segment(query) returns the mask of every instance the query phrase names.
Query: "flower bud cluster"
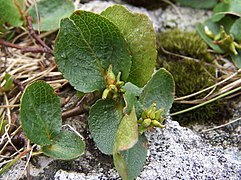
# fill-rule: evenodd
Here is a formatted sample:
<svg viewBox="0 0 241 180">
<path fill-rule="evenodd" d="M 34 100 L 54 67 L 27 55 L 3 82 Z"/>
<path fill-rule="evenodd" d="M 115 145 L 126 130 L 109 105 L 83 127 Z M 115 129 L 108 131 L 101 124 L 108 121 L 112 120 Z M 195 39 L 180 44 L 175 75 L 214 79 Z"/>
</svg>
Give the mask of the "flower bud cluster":
<svg viewBox="0 0 241 180">
<path fill-rule="evenodd" d="M 144 133 L 148 128 L 158 127 L 161 128 L 165 128 L 166 126 L 162 124 L 162 123 L 164 119 L 162 116 L 164 110 L 162 109 L 160 109 L 156 110 L 156 103 L 153 103 L 150 107 L 142 112 L 141 117 L 138 121 L 139 126 L 138 129 L 140 134 Z"/>
<path fill-rule="evenodd" d="M 109 96 L 107 95 L 112 95 L 112 98 L 115 99 L 117 98 L 119 93 L 123 92 L 122 86 L 124 85 L 124 82 L 120 80 L 121 74 L 121 72 L 118 73 L 117 78 L 113 72 L 112 65 L 113 64 L 110 64 L 108 69 L 107 71 L 107 75 L 105 77 L 106 84 L 106 88 L 103 92 L 102 97 L 102 99 L 105 99 Z"/>
<path fill-rule="evenodd" d="M 222 49 L 227 52 L 232 54 L 237 55 L 238 53 L 236 49 L 241 49 L 241 45 L 234 41 L 234 38 L 232 34 L 227 34 L 225 31 L 223 26 L 220 27 L 220 32 L 216 35 L 213 34 L 211 30 L 210 30 L 206 25 L 204 29 L 206 34 L 206 35 L 213 39 L 214 39 L 214 44 L 216 44 Z"/>
</svg>

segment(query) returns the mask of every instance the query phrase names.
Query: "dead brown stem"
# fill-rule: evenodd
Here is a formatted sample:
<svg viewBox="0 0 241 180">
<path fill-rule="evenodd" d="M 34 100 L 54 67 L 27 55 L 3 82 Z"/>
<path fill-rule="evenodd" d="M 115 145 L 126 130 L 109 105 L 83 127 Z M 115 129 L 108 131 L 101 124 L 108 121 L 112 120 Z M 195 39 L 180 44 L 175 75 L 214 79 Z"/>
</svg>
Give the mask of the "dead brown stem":
<svg viewBox="0 0 241 180">
<path fill-rule="evenodd" d="M 90 106 L 100 97 L 100 93 L 91 93 L 84 95 L 84 96 L 77 105 L 77 106 L 72 109 L 66 111 L 62 113 L 62 119 L 63 121 L 67 118 L 75 116 L 82 114 L 83 114 L 89 111 L 89 106 Z"/>
<path fill-rule="evenodd" d="M 38 43 L 48 52 L 52 55 L 53 55 L 53 50 L 48 47 L 45 43 L 45 42 L 40 39 L 38 35 L 37 35 L 33 29 L 32 22 L 32 18 L 31 16 L 27 16 L 28 27 L 30 35 L 34 38 L 37 42 Z"/>
<path fill-rule="evenodd" d="M 27 20 L 29 32 L 31 36 L 31 38 L 32 36 L 41 47 L 23 47 L 19 45 L 13 44 L 4 40 L 0 38 L 0 45 L 1 45 L 14 48 L 19 49 L 24 53 L 26 52 L 41 53 L 48 53 L 52 55 L 54 55 L 53 52 L 53 50 L 45 44 L 45 42 L 41 40 L 37 34 L 35 32 L 32 25 L 32 18 L 31 16 L 27 16 L 26 18 Z"/>
<path fill-rule="evenodd" d="M 50 53 L 52 55 L 53 52 L 49 52 L 49 50 L 44 49 L 46 48 L 38 47 L 23 47 L 19 45 L 13 44 L 4 40 L 0 38 L 0 45 L 1 45 L 17 49 L 20 49 L 23 53 L 27 52 L 40 53 Z"/>
</svg>

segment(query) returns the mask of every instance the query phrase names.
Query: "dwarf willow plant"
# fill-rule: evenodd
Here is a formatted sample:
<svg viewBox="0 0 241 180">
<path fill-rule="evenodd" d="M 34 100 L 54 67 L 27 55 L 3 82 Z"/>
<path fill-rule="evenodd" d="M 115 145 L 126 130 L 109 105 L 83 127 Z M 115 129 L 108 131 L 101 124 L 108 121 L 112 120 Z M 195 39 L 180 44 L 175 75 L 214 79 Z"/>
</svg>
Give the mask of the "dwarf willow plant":
<svg viewBox="0 0 241 180">
<path fill-rule="evenodd" d="M 34 143 L 41 146 L 41 151 L 45 154 L 52 157 L 65 160 L 74 159 L 80 156 L 84 152 L 85 146 L 84 142 L 78 135 L 73 132 L 67 131 L 62 131 L 62 123 L 60 103 L 59 98 L 56 96 L 52 87 L 43 81 L 37 81 L 28 86 L 25 90 L 21 98 L 20 115 L 23 130 L 28 138 Z"/>
<path fill-rule="evenodd" d="M 116 5 L 108 8 L 100 14 L 77 10 L 69 17 L 61 20 L 59 32 L 55 44 L 54 52 L 59 70 L 63 73 L 63 75 L 76 90 L 83 93 L 89 93 L 97 91 L 102 92 L 102 98 L 96 101 L 90 109 L 88 120 L 89 128 L 94 141 L 101 152 L 108 155 L 113 155 L 114 163 L 117 170 L 123 179 L 133 179 L 138 176 L 144 165 L 147 153 L 146 138 L 144 134 L 148 129 L 155 127 L 165 127 L 162 123 L 164 114 L 165 116 L 173 103 L 174 87 L 174 83 L 171 74 L 164 69 L 160 69 L 153 73 L 157 56 L 156 47 L 156 39 L 152 24 L 148 17 L 142 14 L 131 13 L 125 8 L 119 5 Z M 42 82 L 36 82 L 28 87 L 22 98 L 21 113 L 21 118 L 24 130 L 26 134 L 32 141 L 45 147 L 43 150 L 47 155 L 53 155 L 49 153 L 59 134 L 63 134 L 61 130 L 60 115 L 60 111 L 57 98 L 54 94 L 50 87 Z M 84 143 L 79 138 L 75 138 L 76 142 L 71 138 L 65 138 L 66 142 L 73 142 L 74 149 Z M 59 145 L 55 152 L 60 158 L 60 152 L 70 152 L 67 147 Z M 40 125 L 41 130 L 30 131 L 36 125 Z M 44 136 L 35 136 L 40 131 Z M 26 106 L 30 101 L 33 105 L 30 107 Z M 42 109 L 40 114 L 38 109 Z"/>
<path fill-rule="evenodd" d="M 230 56 L 234 64 L 237 68 L 241 68 L 241 43 L 240 45 L 241 37 L 240 29 L 241 25 L 241 0 L 225 0 L 227 1 L 222 1 L 217 4 L 214 8 L 214 13 L 212 17 L 204 22 L 197 25 L 197 31 L 204 41 L 217 53 L 224 53 Z"/>
</svg>

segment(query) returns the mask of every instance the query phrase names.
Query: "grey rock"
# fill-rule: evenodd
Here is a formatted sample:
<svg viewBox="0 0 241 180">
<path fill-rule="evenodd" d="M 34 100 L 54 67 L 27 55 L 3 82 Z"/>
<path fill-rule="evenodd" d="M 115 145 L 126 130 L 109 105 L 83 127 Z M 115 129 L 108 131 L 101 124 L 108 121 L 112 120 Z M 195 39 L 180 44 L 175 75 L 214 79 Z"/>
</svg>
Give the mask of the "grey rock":
<svg viewBox="0 0 241 180">
<path fill-rule="evenodd" d="M 223 148 L 236 147 L 241 151 L 241 106 L 240 97 L 238 97 L 234 100 L 232 100 L 230 107 L 228 107 L 232 109 L 232 117 L 229 119 L 225 121 L 225 123 L 218 126 L 213 124 L 214 123 L 210 122 L 207 124 L 197 124 L 197 123 L 190 126 L 190 128 L 199 133 L 202 138 L 208 143 L 214 146 L 222 146 Z"/>
<path fill-rule="evenodd" d="M 198 22 L 202 22 L 211 16 L 212 12 L 210 11 L 205 10 L 195 9 L 184 7 L 169 6 L 164 10 L 160 9 L 149 11 L 147 9 L 140 7 L 136 7 L 126 4 L 121 4 L 126 7 L 128 9 L 133 12 L 146 14 L 151 20 L 156 31 L 162 31 L 169 28 L 178 28 L 182 30 L 195 30 L 195 27 Z M 95 0 L 97 1 L 90 1 L 89 3 L 81 4 L 76 5 L 76 9 L 91 11 L 98 13 L 99 13 L 106 9 L 108 7 L 117 4 L 111 1 L 105 2 L 107 1 L 101 1 Z"/>
<path fill-rule="evenodd" d="M 149 146 L 148 155 L 145 167 L 137 179 L 139 180 L 143 179 L 147 180 L 160 179 L 237 179 L 241 179 L 241 152 L 236 148 L 223 149 L 223 147 L 215 147 L 205 143 L 202 138 L 189 129 L 181 127 L 177 122 L 168 120 L 166 129 L 157 129 L 147 134 L 147 137 Z M 87 179 L 91 180 L 98 179 L 117 179 L 118 176 L 114 169 L 103 170 L 103 167 L 97 166 L 94 172 L 90 172 L 86 174 L 79 172 L 69 172 L 61 170 L 57 171 L 54 177 L 56 180 L 61 179 Z"/>
<path fill-rule="evenodd" d="M 144 179 L 150 179 L 147 174 L 153 174 L 155 178 L 161 177 L 161 179 L 224 179 L 229 177 L 231 179 L 241 179 L 241 161 L 236 160 L 241 158 L 241 154 L 236 147 L 225 151 L 222 147 L 214 147 L 205 143 L 200 137 L 189 129 L 181 127 L 178 123 L 173 121 L 169 121 L 167 129 L 163 130 L 157 129 L 155 133 L 149 134 L 148 138 L 151 144 L 150 149 L 150 155 L 147 161 L 147 163 L 150 168 L 144 170 L 139 178 Z M 230 152 L 235 153 L 235 156 L 230 156 Z"/>
<path fill-rule="evenodd" d="M 213 146 L 206 143 L 200 136 L 189 129 L 182 127 L 176 122 L 169 119 L 167 119 L 167 129 L 155 129 L 154 131 L 147 133 L 148 145 L 148 155 L 146 163 L 143 170 L 137 179 L 139 180 L 143 179 L 147 180 L 160 179 L 232 179 L 236 180 L 241 179 L 241 154 L 238 148 L 229 148 L 225 149 L 221 146 Z M 86 140 L 88 147 L 85 155 L 74 161 L 54 161 L 51 159 L 46 157 L 40 156 L 38 160 L 38 167 L 31 165 L 31 171 L 32 179 L 53 179 L 58 180 L 73 179 L 87 179 L 91 180 L 98 179 L 120 179 L 113 166 L 113 163 L 110 156 L 106 156 L 100 153 L 93 144 L 90 143 L 89 135 L 87 135 Z M 2 177 L 4 178 L 14 179 L 19 176 L 24 168 L 25 162 L 21 160 Z"/>
</svg>

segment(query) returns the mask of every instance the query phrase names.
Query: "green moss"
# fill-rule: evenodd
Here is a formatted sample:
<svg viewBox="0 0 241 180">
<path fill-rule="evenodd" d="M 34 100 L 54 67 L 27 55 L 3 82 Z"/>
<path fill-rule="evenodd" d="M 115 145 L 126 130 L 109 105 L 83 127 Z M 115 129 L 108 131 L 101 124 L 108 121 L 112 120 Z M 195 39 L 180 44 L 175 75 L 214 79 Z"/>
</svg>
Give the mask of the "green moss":
<svg viewBox="0 0 241 180">
<path fill-rule="evenodd" d="M 211 62 L 214 58 L 208 51 L 208 47 L 206 43 L 199 37 L 199 35 L 194 32 L 183 32 L 177 29 L 172 29 L 174 30 L 169 30 L 165 32 L 159 33 L 157 39 L 159 47 L 159 52 L 161 52 L 161 50 L 160 46 L 161 46 L 166 50 L 170 52 L 185 56 L 190 57 L 197 59 L 202 60 L 206 62 Z"/>
<path fill-rule="evenodd" d="M 206 66 L 199 62 L 196 62 L 192 60 L 186 59 L 182 60 L 172 61 L 164 61 L 160 64 L 173 74 L 176 86 L 176 96 L 179 97 L 187 95 L 198 91 L 214 84 L 215 82 L 215 77 L 214 79 L 215 73 L 215 69 L 211 67 Z M 197 98 L 200 98 L 204 95 L 202 95 Z"/>
<path fill-rule="evenodd" d="M 211 63 L 213 59 L 212 55 L 208 52 L 208 48 L 207 46 L 198 35 L 193 32 L 182 32 L 176 29 L 169 31 L 165 32 L 158 35 L 159 50 L 159 59 L 157 65 L 158 68 L 163 67 L 172 73 L 175 81 L 176 89 L 175 93 L 177 97 L 180 97 L 194 93 L 212 85 L 215 84 L 215 77 L 216 71 L 213 65 L 206 65 L 206 62 Z M 182 125 L 186 125 L 195 122 L 205 123 L 210 121 L 215 122 L 219 121 L 222 113 L 226 114 L 227 109 L 224 103 L 219 100 L 199 108 L 186 113 L 174 116 L 173 117 L 174 120 L 179 121 Z M 170 113 L 175 112 L 192 107 L 194 105 L 186 104 L 174 103 Z M 172 53 L 197 59 L 200 61 L 196 61 L 165 53 L 161 50 L 161 46 L 167 51 Z M 188 100 L 200 99 L 206 96 L 210 92 L 204 92 Z"/>
</svg>

